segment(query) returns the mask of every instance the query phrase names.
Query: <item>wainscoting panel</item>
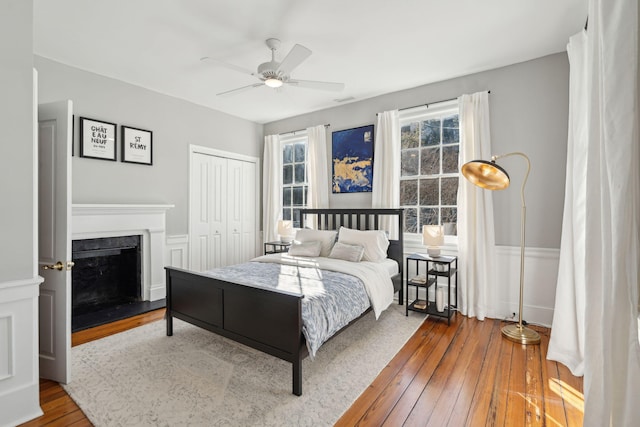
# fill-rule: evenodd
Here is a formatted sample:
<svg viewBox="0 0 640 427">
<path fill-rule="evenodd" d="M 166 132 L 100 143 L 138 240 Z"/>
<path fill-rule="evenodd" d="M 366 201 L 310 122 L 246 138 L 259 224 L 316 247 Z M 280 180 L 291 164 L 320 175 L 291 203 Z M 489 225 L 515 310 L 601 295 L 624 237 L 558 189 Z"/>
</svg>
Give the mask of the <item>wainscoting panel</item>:
<svg viewBox="0 0 640 427">
<path fill-rule="evenodd" d="M 13 362 L 14 354 L 13 337 L 14 333 L 12 323 L 13 315 L 7 315 L 0 318 L 0 381 L 13 376 Z"/>
<path fill-rule="evenodd" d="M 167 236 L 166 240 L 165 261 L 165 265 L 168 266 L 186 269 L 189 269 L 188 235 L 173 235 L 171 236 Z"/>
<path fill-rule="evenodd" d="M 530 323 L 550 327 L 553 319 L 557 279 L 559 263 L 559 249 L 535 248 L 525 248 L 525 262 L 523 312 L 523 319 Z M 489 313 L 488 317 L 500 319 L 511 318 L 513 313 L 518 313 L 519 303 L 520 273 L 520 247 L 502 246 L 496 246 L 496 264 L 497 298 L 494 313 Z M 426 252 L 426 248 L 408 244 L 405 248 L 405 255 Z M 457 256 L 457 248 L 450 246 L 444 246 L 443 255 Z M 431 291 L 428 298 L 433 299 L 433 291 Z M 415 275 L 415 271 L 409 271 L 410 276 Z M 458 300 L 459 306 L 462 302 L 459 296 Z"/>
</svg>

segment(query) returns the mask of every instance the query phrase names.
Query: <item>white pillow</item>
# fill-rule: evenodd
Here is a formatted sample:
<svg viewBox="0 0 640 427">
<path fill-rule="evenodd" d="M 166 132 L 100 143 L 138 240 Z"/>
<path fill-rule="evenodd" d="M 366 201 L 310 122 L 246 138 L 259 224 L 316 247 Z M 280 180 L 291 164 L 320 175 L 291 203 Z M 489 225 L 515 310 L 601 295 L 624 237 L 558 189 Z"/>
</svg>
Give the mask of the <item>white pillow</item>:
<svg viewBox="0 0 640 427">
<path fill-rule="evenodd" d="M 321 241 L 321 247 L 320 256 L 325 257 L 329 255 L 334 244 L 336 240 L 337 231 L 333 230 L 321 230 L 305 229 L 301 229 L 296 232 L 295 241 L 301 242 L 316 241 Z"/>
<path fill-rule="evenodd" d="M 360 262 L 363 256 L 364 252 L 364 248 L 359 245 L 350 245 L 338 242 L 336 242 L 331 251 L 329 258 L 334 258 L 352 262 Z"/>
<path fill-rule="evenodd" d="M 321 242 L 317 240 L 313 241 L 309 241 L 305 242 L 293 241 L 288 251 L 289 255 L 296 256 L 316 257 L 320 255 L 321 249 Z"/>
<path fill-rule="evenodd" d="M 381 230 L 366 230 L 368 231 L 357 230 L 341 227 L 339 233 L 338 242 L 347 244 L 364 246 L 364 251 L 363 260 L 365 261 L 380 262 L 387 258 L 387 250 L 389 246 L 389 241 L 385 232 Z"/>
</svg>

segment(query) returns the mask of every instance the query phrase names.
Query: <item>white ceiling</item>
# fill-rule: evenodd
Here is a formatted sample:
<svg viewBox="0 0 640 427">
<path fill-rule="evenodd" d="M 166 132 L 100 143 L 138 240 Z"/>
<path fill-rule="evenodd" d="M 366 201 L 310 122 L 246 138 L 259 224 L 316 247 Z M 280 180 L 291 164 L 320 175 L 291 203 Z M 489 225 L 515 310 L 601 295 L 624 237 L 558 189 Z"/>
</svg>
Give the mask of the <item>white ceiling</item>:
<svg viewBox="0 0 640 427">
<path fill-rule="evenodd" d="M 84 70 L 127 82 L 260 123 L 264 123 L 338 105 L 335 100 L 350 97 L 358 100 L 532 59 L 565 50 L 568 38 L 583 27 L 587 16 L 587 0 L 252 0 L 34 0 L 34 53 Z M 263 41 L 271 37 L 278 38 L 283 42 L 275 57 L 280 61 L 296 42 L 312 50 L 313 54 L 291 73 L 293 78 L 345 83 L 344 91 L 337 93 L 287 86 L 276 90 L 263 86 L 228 97 L 218 97 L 217 93 L 258 82 L 256 77 L 217 65 L 200 62 L 200 58 L 206 56 L 254 71 L 259 64 L 270 60 L 270 52 Z"/>
</svg>

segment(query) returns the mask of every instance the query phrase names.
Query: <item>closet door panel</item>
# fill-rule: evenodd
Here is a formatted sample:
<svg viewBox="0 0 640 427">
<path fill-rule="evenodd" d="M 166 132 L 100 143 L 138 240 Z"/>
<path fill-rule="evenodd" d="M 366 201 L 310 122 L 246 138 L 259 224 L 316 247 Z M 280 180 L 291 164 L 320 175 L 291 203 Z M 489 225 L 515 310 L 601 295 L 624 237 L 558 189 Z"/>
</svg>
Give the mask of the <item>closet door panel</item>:
<svg viewBox="0 0 640 427">
<path fill-rule="evenodd" d="M 191 193 L 192 195 L 190 202 L 191 230 L 191 269 L 198 271 L 203 271 L 210 268 L 211 244 L 210 233 L 211 235 L 210 210 L 211 201 L 209 196 L 212 194 L 211 187 L 211 167 L 209 157 L 198 153 L 193 153 L 192 158 L 190 182 Z"/>
<path fill-rule="evenodd" d="M 256 163 L 243 162 L 243 190 L 241 191 L 242 199 L 242 239 L 243 259 L 248 260 L 256 256 L 256 218 L 257 214 L 256 197 Z"/>
<path fill-rule="evenodd" d="M 227 246 L 229 255 L 228 264 L 235 264 L 243 262 L 242 237 L 242 231 L 243 205 L 242 207 L 244 185 L 243 166 L 245 162 L 229 159 L 227 171 L 229 181 L 228 188 L 229 195 L 228 199 L 227 218 L 228 242 Z"/>
<path fill-rule="evenodd" d="M 211 190 L 210 197 L 211 202 L 210 209 L 210 225 L 211 252 L 210 254 L 211 268 L 217 268 L 227 265 L 227 260 L 225 247 L 228 237 L 227 226 L 226 226 L 228 190 L 227 167 L 227 160 L 220 157 L 208 156 L 211 164 L 211 181 L 210 186 Z"/>
</svg>

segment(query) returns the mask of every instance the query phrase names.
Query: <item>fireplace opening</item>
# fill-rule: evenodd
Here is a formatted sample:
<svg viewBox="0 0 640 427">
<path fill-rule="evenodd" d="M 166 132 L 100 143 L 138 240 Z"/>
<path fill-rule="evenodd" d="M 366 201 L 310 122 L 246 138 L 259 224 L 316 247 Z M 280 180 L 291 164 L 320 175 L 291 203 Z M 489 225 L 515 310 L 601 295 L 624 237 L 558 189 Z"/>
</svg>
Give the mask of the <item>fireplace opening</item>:
<svg viewBox="0 0 640 427">
<path fill-rule="evenodd" d="M 72 241 L 72 258 L 75 264 L 72 270 L 72 330 L 76 331 L 91 326 L 108 322 L 121 307 L 142 302 L 142 277 L 141 236 L 137 235 L 127 236 L 76 240 Z"/>
</svg>

